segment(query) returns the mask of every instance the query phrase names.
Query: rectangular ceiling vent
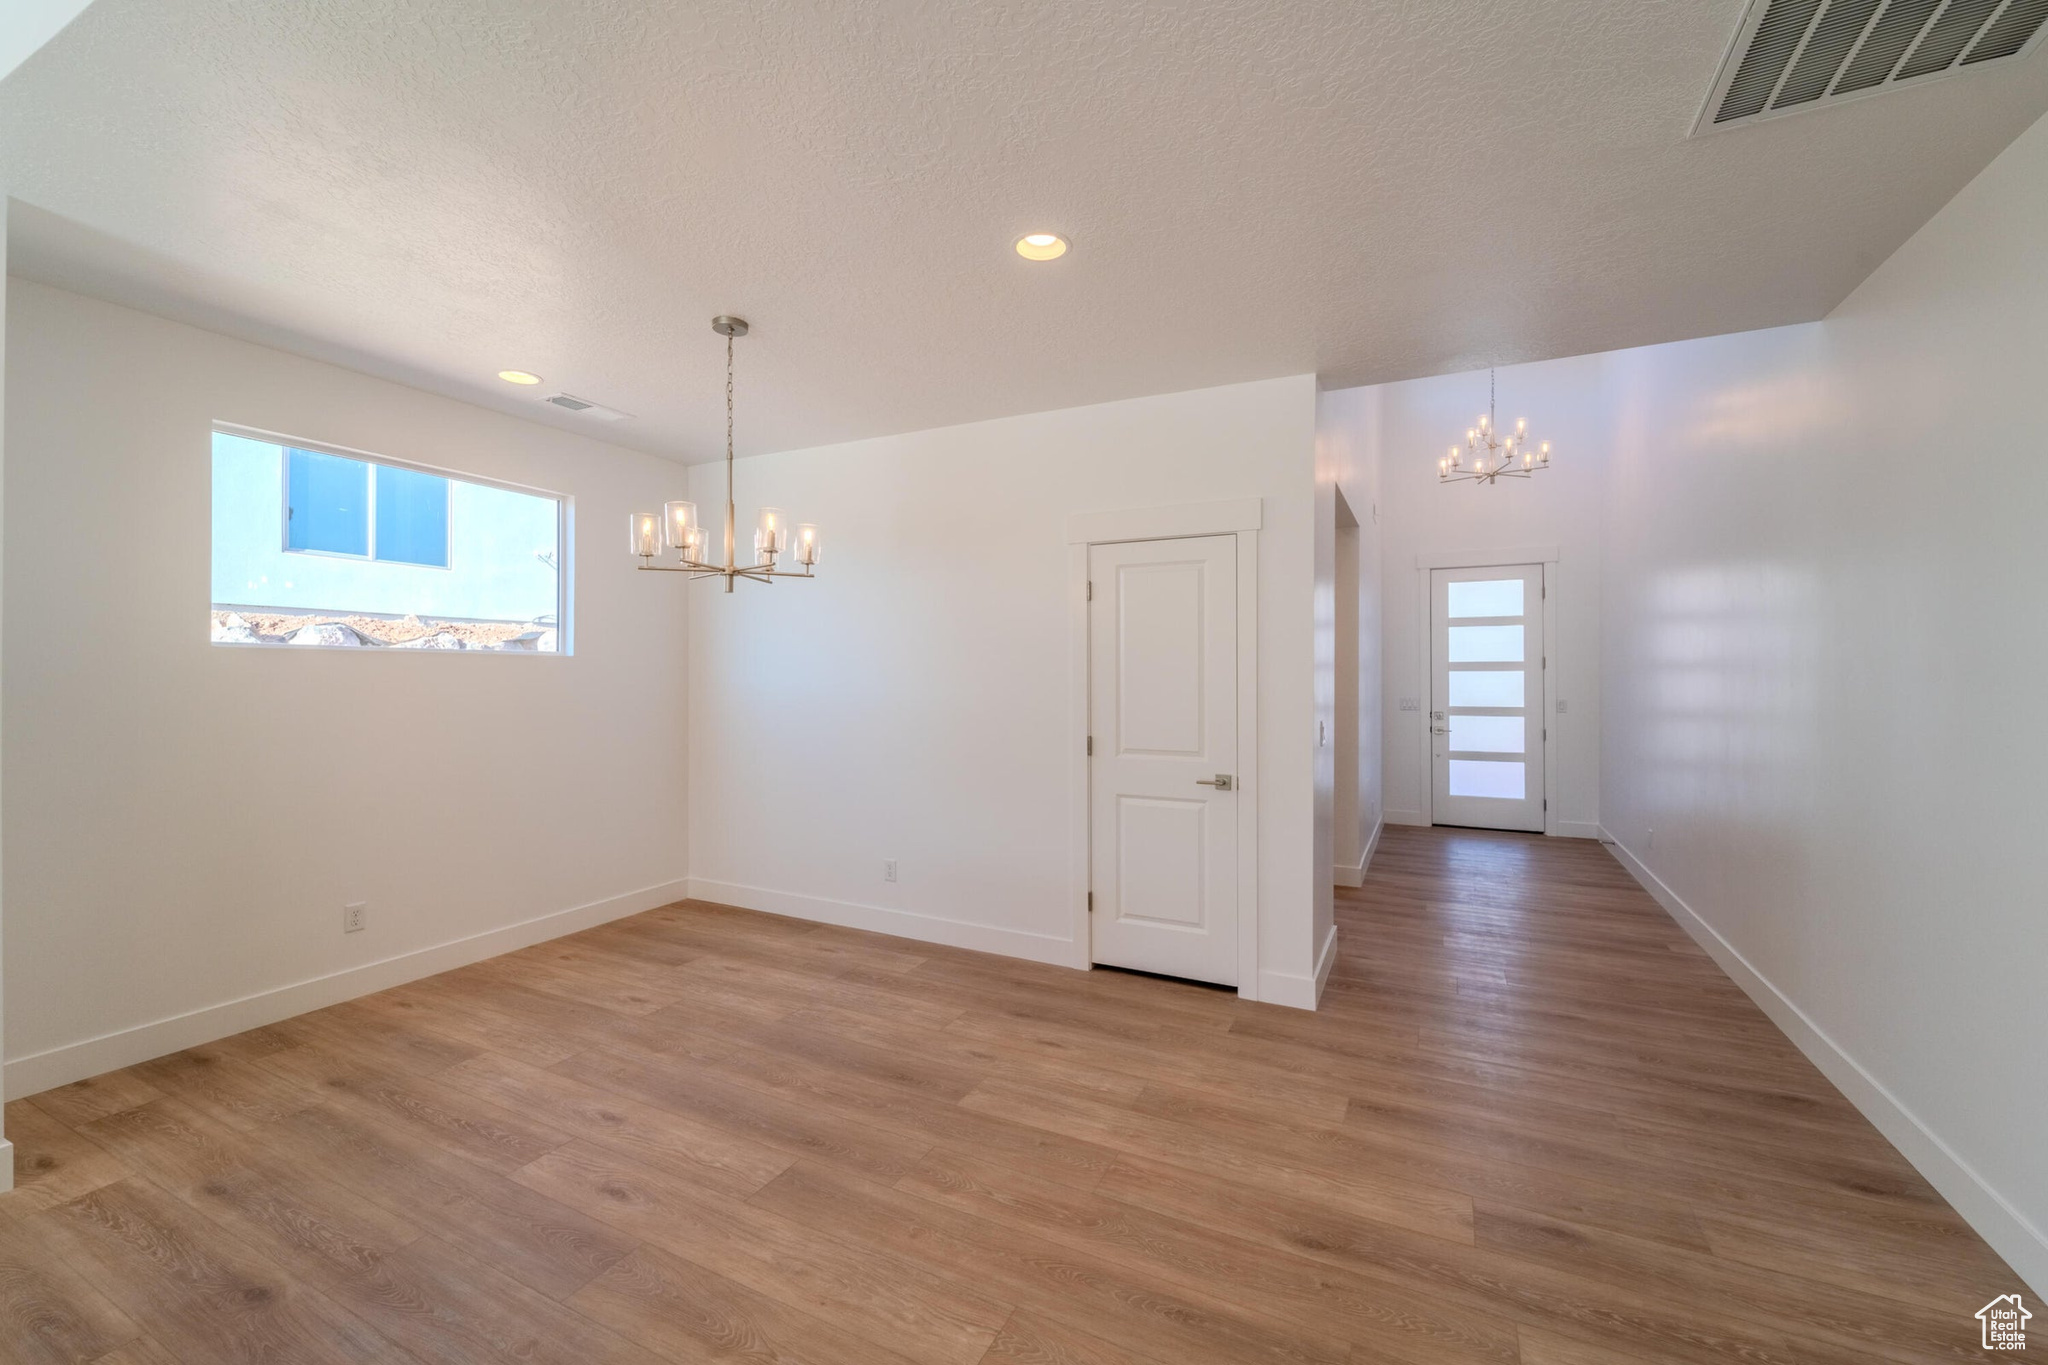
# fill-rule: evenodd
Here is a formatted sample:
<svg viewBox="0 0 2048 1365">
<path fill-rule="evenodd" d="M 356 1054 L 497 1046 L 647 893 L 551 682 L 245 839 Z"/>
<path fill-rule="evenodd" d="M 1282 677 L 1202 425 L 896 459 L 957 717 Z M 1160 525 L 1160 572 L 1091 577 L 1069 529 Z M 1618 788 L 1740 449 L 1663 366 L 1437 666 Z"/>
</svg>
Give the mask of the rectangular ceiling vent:
<svg viewBox="0 0 2048 1365">
<path fill-rule="evenodd" d="M 2025 56 L 2039 43 L 2048 17 L 2048 0 L 1752 0 L 1693 131 L 1697 134 L 1818 108 Z"/>
<path fill-rule="evenodd" d="M 555 393 L 544 396 L 540 401 L 587 418 L 608 422 L 615 422 L 629 419 L 629 414 L 565 393 Z"/>
</svg>

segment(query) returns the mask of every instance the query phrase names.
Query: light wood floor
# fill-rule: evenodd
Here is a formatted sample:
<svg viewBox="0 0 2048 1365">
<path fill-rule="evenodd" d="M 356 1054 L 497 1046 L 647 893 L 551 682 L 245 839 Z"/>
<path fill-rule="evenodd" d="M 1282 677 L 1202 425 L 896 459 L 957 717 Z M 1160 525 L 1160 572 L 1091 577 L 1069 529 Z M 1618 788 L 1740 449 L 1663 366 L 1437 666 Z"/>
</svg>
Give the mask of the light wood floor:
<svg viewBox="0 0 2048 1365">
<path fill-rule="evenodd" d="M 1363 891 L 1340 893 L 1341 959 L 1319 1014 L 1239 1003 L 1228 993 L 1118 973 L 1074 973 L 690 902 L 8 1105 L 22 1187 L 0 1200 L 0 1360 L 23 1361 L 332 1362 L 1005 1362 L 1593 1365 L 1704 1361 L 1819 1364 L 1980 1359 L 1974 1311 L 2019 1281 L 1593 843 L 1390 828 Z"/>
</svg>

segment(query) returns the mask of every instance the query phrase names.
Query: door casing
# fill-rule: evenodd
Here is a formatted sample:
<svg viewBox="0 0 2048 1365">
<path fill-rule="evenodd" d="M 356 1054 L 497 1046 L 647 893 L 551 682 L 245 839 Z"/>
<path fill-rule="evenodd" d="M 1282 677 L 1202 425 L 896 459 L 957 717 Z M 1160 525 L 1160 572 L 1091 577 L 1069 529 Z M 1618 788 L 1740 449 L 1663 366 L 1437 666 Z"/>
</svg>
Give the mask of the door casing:
<svg viewBox="0 0 2048 1365">
<path fill-rule="evenodd" d="M 1237 689 L 1238 987 L 1239 998 L 1259 1000 L 1258 798 L 1259 794 L 1257 708 L 1257 565 L 1263 500 L 1248 498 L 1071 515 L 1067 522 L 1070 661 L 1070 911 L 1074 967 L 1093 969 L 1089 900 L 1091 863 L 1090 770 L 1086 749 L 1089 732 L 1089 550 L 1091 545 L 1227 534 L 1236 536 L 1237 638 Z"/>
<path fill-rule="evenodd" d="M 1558 605 L 1561 585 L 1560 546 L 1534 545 L 1472 551 L 1429 551 L 1416 553 L 1414 597 L 1418 626 L 1417 698 L 1429 699 L 1433 685 L 1433 614 L 1431 570 L 1439 568 L 1496 568 L 1535 564 L 1543 565 L 1546 593 L 1543 600 L 1545 713 L 1541 727 L 1544 760 L 1545 836 L 1557 837 L 1559 821 L 1556 703 L 1552 680 L 1559 676 L 1558 669 L 1565 645 L 1558 633 Z M 1421 721 L 1414 737 L 1424 783 L 1423 809 L 1419 813 L 1424 826 L 1430 823 L 1433 750 L 1427 720 L 1428 706 L 1415 713 Z"/>
</svg>

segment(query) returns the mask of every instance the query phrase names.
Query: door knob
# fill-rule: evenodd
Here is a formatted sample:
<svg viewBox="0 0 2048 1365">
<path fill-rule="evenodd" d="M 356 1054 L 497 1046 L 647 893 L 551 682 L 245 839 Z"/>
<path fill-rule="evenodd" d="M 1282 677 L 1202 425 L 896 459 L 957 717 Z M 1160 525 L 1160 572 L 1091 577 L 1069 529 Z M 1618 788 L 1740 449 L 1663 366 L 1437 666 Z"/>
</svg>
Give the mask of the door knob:
<svg viewBox="0 0 2048 1365">
<path fill-rule="evenodd" d="M 1231 790 L 1233 785 L 1232 775 L 1226 774 L 1219 774 L 1213 779 L 1197 779 L 1195 784 L 1215 786 L 1219 791 Z"/>
</svg>

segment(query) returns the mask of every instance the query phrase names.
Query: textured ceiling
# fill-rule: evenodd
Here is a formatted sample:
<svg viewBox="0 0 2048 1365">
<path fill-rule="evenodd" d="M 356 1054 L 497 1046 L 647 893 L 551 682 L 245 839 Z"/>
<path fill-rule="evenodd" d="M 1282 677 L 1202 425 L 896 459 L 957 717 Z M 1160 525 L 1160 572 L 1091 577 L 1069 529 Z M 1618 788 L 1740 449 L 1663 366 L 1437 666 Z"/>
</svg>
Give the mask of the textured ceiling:
<svg viewBox="0 0 2048 1365">
<path fill-rule="evenodd" d="M 690 461 L 720 452 L 722 355 L 707 318 L 737 310 L 757 327 L 740 348 L 742 453 L 1312 370 L 1342 386 L 1821 317 L 2048 104 L 2048 64 L 2038 60 L 1716 137 L 1685 137 L 1743 9 L 1742 0 L 1033 0 L 975 4 L 912 0 L 100 0 L 0 85 L 0 179 L 16 200 L 12 268 L 26 274 Z M 612 427 L 558 415 L 490 377 L 510 365 L 636 417 Z M 1019 262 L 1010 241 L 1039 227 L 1067 233 L 1074 250 L 1049 266 Z"/>
</svg>

